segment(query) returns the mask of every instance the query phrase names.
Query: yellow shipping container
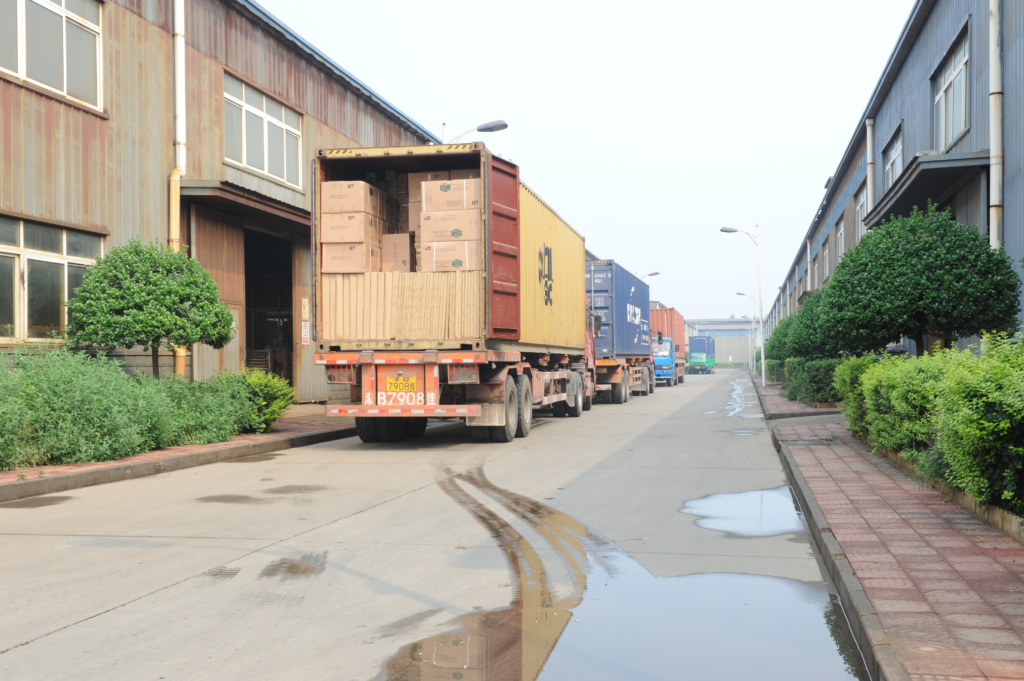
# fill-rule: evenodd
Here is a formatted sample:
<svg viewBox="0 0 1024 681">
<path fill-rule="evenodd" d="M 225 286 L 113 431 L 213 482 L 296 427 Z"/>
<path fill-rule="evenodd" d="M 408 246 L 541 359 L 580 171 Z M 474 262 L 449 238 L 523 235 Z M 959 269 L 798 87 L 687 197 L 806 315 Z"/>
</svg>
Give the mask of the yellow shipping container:
<svg viewBox="0 0 1024 681">
<path fill-rule="evenodd" d="M 585 240 L 526 185 L 520 182 L 520 343 L 578 352 L 585 348 Z"/>
</svg>

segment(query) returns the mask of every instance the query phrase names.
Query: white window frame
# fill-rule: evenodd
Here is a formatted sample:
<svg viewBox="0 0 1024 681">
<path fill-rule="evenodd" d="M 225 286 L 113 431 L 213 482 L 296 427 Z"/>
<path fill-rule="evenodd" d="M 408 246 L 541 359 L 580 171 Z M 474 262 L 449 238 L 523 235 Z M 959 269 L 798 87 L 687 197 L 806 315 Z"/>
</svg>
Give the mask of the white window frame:
<svg viewBox="0 0 1024 681">
<path fill-rule="evenodd" d="M 15 295 L 14 300 L 14 335 L 7 335 L 7 330 L 0 327 L 0 344 L 19 342 L 36 343 L 53 341 L 49 338 L 28 338 L 28 260 L 54 263 L 63 265 L 64 292 L 63 299 L 66 304 L 70 292 L 68 288 L 68 265 L 87 266 L 95 265 L 96 259 L 65 255 L 67 251 L 67 236 L 69 229 L 40 222 L 40 224 L 62 230 L 61 241 L 61 254 L 25 248 L 24 220 L 18 220 L 19 247 L 0 243 L 0 257 L 14 256 Z M 105 250 L 105 236 L 89 233 L 100 238 L 100 251 L 96 258 L 102 257 Z M 66 327 L 68 320 L 66 307 L 62 324 Z"/>
<path fill-rule="evenodd" d="M 865 223 L 867 211 L 867 197 L 866 186 L 863 186 L 858 192 L 855 199 L 856 203 L 856 232 L 858 244 L 866 232 L 866 228 Z"/>
<path fill-rule="evenodd" d="M 837 234 L 837 247 L 836 251 L 837 259 L 837 264 L 844 254 L 845 248 L 845 218 L 841 217 L 836 224 Z"/>
<path fill-rule="evenodd" d="M 813 259 L 813 272 L 811 280 L 811 289 L 815 290 L 819 287 L 818 266 L 818 256 L 816 255 Z"/>
<path fill-rule="evenodd" d="M 828 279 L 829 275 L 828 244 L 827 238 L 823 245 L 823 277 L 822 282 L 824 283 Z"/>
<path fill-rule="evenodd" d="M 969 55 L 970 47 L 969 34 L 965 33 L 950 50 L 950 54 L 943 62 L 937 73 L 933 78 L 933 118 L 935 146 L 937 152 L 947 152 L 970 127 L 969 112 Z M 946 105 L 956 79 L 962 74 L 962 85 L 961 118 L 963 127 L 959 130 L 951 130 L 947 139 L 946 130 Z M 962 57 L 957 58 L 962 46 Z"/>
<path fill-rule="evenodd" d="M 103 71 L 103 35 L 102 28 L 104 3 L 100 1 L 99 14 L 100 25 L 95 24 L 67 10 L 62 6 L 48 0 L 17 0 L 17 13 L 18 63 L 16 72 L 0 66 L 0 72 L 8 73 L 35 86 L 60 95 L 90 109 L 102 112 L 104 104 Z M 33 3 L 62 16 L 62 46 L 64 58 L 63 67 L 63 89 L 57 89 L 27 76 L 27 3 Z M 69 21 L 97 36 L 97 50 L 96 54 L 97 66 L 97 101 L 95 105 L 67 94 L 67 21 Z"/>
<path fill-rule="evenodd" d="M 223 94 L 225 100 L 242 108 L 242 124 L 241 128 L 242 142 L 242 162 L 226 157 L 226 149 L 223 155 L 224 163 L 242 168 L 249 172 L 256 173 L 300 190 L 302 189 L 302 175 L 303 144 L 301 129 L 296 129 L 283 121 L 272 117 L 263 110 L 258 109 L 244 101 L 244 92 L 241 100 L 225 90 Z M 286 135 L 291 132 L 298 138 L 297 147 L 297 162 L 298 183 L 293 183 L 273 174 L 269 170 L 268 121 L 284 129 Z M 246 139 L 248 120 L 246 112 L 250 112 L 261 118 L 263 123 L 263 169 L 248 165 Z M 230 73 L 224 73 L 241 82 L 244 88 L 249 88 L 260 93 L 265 99 L 269 99 L 294 112 L 299 118 L 300 128 L 302 124 L 302 115 L 287 105 Z M 285 158 L 285 175 L 287 175 L 287 158 Z M 285 149 L 287 149 L 287 137 L 285 137 Z"/>
<path fill-rule="evenodd" d="M 903 158 L 902 130 L 899 130 L 883 153 L 883 157 L 885 165 L 884 170 L 884 190 L 888 191 L 900 176 L 904 167 Z"/>
</svg>

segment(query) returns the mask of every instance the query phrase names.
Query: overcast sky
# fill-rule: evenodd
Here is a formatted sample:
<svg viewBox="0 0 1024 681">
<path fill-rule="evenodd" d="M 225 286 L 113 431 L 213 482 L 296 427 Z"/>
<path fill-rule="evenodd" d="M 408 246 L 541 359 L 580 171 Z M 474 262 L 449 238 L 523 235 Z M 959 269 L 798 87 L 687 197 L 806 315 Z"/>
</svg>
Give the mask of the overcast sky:
<svg viewBox="0 0 1024 681">
<path fill-rule="evenodd" d="M 651 296 L 693 318 L 752 314 L 753 303 L 736 292 L 757 293 L 755 249 L 746 236 L 720 234 L 720 225 L 761 232 L 765 310 L 772 302 L 824 194 L 824 182 L 835 170 L 911 8 L 913 0 L 863 0 L 853 3 L 830 0 L 635 3 L 403 1 L 364 3 L 315 0 L 259 0 L 263 6 L 402 111 L 439 136 L 446 122 L 450 136 L 499 117 L 510 124 L 504 132 L 468 135 L 463 141 L 480 141 L 521 167 L 521 177 L 585 238 L 588 249 L 602 258 L 614 259 L 637 274 L 661 272 L 651 279 Z"/>
</svg>

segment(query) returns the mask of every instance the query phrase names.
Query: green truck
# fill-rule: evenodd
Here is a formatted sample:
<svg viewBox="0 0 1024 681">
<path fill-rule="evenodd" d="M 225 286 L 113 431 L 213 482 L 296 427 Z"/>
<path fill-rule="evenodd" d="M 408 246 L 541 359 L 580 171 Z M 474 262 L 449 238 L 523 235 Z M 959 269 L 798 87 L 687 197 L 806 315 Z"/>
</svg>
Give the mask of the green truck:
<svg viewBox="0 0 1024 681">
<path fill-rule="evenodd" d="M 715 363 L 715 345 L 714 338 L 709 336 L 693 336 L 689 338 L 689 345 L 688 364 L 687 369 L 688 373 L 698 373 L 709 374 L 714 373 Z"/>
</svg>

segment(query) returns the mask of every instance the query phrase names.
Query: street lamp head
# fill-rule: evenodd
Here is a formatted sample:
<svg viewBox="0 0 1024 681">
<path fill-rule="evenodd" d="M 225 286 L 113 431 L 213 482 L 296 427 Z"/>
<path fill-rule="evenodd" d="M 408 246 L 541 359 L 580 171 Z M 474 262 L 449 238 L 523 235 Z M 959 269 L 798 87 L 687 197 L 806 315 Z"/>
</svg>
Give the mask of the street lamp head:
<svg viewBox="0 0 1024 681">
<path fill-rule="evenodd" d="M 740 296 L 744 296 L 748 294 L 746 294 L 741 292 L 737 292 L 736 295 Z"/>
<path fill-rule="evenodd" d="M 736 233 L 738 230 L 732 228 L 726 227 L 722 227 L 721 226 L 720 231 L 726 233 Z"/>
<path fill-rule="evenodd" d="M 660 272 L 656 271 L 654 272 L 652 272 L 645 276 L 656 276 L 660 274 Z"/>
<path fill-rule="evenodd" d="M 476 129 L 479 132 L 496 132 L 508 128 L 508 124 L 503 120 L 498 120 L 479 125 Z"/>
</svg>

